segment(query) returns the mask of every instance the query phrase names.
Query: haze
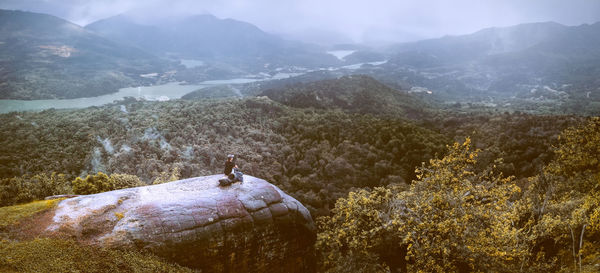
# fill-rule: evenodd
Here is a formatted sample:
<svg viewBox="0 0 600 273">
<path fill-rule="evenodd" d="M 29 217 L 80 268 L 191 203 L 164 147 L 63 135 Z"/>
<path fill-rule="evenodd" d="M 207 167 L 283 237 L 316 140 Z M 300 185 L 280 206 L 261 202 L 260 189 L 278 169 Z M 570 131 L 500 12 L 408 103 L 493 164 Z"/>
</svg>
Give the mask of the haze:
<svg viewBox="0 0 600 273">
<path fill-rule="evenodd" d="M 0 5 L 1 9 L 17 9 L 51 14 L 68 20 L 83 26 L 94 21 L 122 13 L 128 13 L 140 20 L 150 20 L 160 17 L 178 16 L 192 14 L 210 13 L 220 18 L 231 18 L 252 23 L 268 32 L 279 34 L 287 38 L 323 44 L 350 43 L 380 44 L 418 40 L 446 35 L 467 34 L 483 28 L 497 26 L 506 26 L 530 22 L 552 21 L 567 25 L 576 25 L 600 21 L 600 1 L 590 0 L 491 0 L 487 1 L 475 0 L 456 0 L 452 1 L 440 0 L 381 0 L 359 1 L 337 0 L 324 1 L 320 0 L 287 1 L 273 0 L 256 0 L 252 1 L 234 0 L 217 1 L 207 0 L 148 0 L 144 1 L 128 0 L 87 1 L 82 0 L 1 0 Z"/>
</svg>

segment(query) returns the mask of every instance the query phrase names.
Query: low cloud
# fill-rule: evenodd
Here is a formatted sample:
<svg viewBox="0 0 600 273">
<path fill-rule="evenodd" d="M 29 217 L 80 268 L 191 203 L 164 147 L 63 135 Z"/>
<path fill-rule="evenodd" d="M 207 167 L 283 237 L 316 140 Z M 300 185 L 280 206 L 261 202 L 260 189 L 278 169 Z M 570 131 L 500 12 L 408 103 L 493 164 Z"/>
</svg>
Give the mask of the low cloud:
<svg viewBox="0 0 600 273">
<path fill-rule="evenodd" d="M 101 19 L 126 12 L 142 20 L 151 20 L 157 17 L 182 16 L 187 14 L 210 13 L 221 18 L 232 18 L 252 23 L 269 32 L 283 34 L 287 37 L 305 39 L 315 42 L 365 42 L 369 43 L 407 41 L 441 36 L 449 34 L 464 34 L 473 32 L 485 27 L 506 26 L 529 22 L 552 21 L 568 25 L 575 25 L 600 21 L 600 1 L 586 0 L 489 0 L 485 1 L 475 0 L 379 0 L 363 1 L 331 0 L 327 1 L 317 0 L 288 1 L 272 0 L 223 0 L 219 1 L 203 0 L 112 0 L 96 1 L 74 0 L 3 0 L 0 7 L 4 9 L 19 9 L 52 14 L 82 25 Z"/>
</svg>

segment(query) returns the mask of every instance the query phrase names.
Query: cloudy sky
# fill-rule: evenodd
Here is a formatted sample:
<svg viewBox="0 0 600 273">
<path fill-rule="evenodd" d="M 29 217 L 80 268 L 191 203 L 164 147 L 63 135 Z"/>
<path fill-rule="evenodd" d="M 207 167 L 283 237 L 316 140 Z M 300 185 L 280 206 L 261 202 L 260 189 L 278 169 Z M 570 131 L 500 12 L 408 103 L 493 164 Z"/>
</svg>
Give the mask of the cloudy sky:
<svg viewBox="0 0 600 273">
<path fill-rule="evenodd" d="M 488 27 L 497 26 L 507 26 L 529 22 L 552 21 L 568 25 L 576 25 L 600 21 L 600 0 L 348 0 L 94 0 L 0 0 L 0 8 L 25 10 L 52 14 L 74 22 L 83 26 L 96 20 L 127 12 L 136 15 L 142 20 L 162 16 L 180 16 L 184 14 L 211 13 L 220 18 L 231 18 L 252 23 L 266 31 L 292 38 L 324 43 L 356 42 L 361 43 L 378 43 L 408 41 L 445 35 L 466 34 Z"/>
</svg>

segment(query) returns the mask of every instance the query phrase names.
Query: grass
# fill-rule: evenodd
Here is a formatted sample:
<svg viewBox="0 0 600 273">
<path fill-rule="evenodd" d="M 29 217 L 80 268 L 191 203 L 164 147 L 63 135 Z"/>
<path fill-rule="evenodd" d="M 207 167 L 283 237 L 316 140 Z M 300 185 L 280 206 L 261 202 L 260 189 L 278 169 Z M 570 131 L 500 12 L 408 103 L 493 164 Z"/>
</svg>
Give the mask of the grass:
<svg viewBox="0 0 600 273">
<path fill-rule="evenodd" d="M 46 210 L 55 207 L 62 199 L 56 199 L 52 200 L 47 200 L 35 201 L 30 203 L 5 207 L 0 207 L 0 230 L 3 230 L 7 227 L 18 223 L 22 219 L 29 217 L 35 214 Z"/>
<path fill-rule="evenodd" d="M 0 272 L 88 272 L 92 273 L 99 272 L 164 272 L 172 273 L 196 272 L 191 269 L 171 263 L 148 252 L 129 250 L 108 249 L 90 246 L 84 246 L 69 240 L 50 239 L 46 238 L 20 242 L 14 241 L 0 241 Z"/>
<path fill-rule="evenodd" d="M 8 232 L 7 227 L 17 224 L 21 220 L 54 207 L 63 199 L 37 201 L 25 204 L 5 207 L 0 207 L 0 272 L 95 272 L 164 272 L 173 273 L 196 272 L 191 269 L 171 263 L 157 256 L 145 251 L 113 249 L 107 249 L 94 246 L 83 245 L 71 240 L 43 238 L 38 238 L 31 240 L 22 241 L 3 239 L 8 237 L 2 236 L 2 232 Z"/>
</svg>

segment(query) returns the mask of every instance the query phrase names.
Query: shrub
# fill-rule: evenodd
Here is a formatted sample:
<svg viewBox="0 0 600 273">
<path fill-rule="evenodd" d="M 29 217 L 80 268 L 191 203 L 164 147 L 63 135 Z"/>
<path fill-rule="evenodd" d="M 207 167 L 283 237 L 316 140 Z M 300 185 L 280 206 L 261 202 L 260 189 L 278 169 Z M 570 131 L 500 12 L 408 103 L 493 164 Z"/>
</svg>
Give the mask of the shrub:
<svg viewBox="0 0 600 273">
<path fill-rule="evenodd" d="M 110 177 L 102 172 L 99 172 L 95 175 L 88 175 L 84 180 L 80 177 L 76 178 L 73 182 L 73 192 L 77 194 L 92 194 L 126 188 L 136 187 L 145 185 L 138 177 L 134 175 L 120 174 L 112 174 Z"/>
<path fill-rule="evenodd" d="M 114 189 L 119 189 L 137 187 L 146 185 L 140 180 L 140 178 L 134 175 L 122 174 L 111 174 L 110 179 L 114 187 Z"/>
<path fill-rule="evenodd" d="M 71 193 L 71 184 L 64 174 L 53 173 L 49 174 L 41 173 L 34 175 L 25 175 L 18 177 L 0 179 L 0 206 L 5 206 L 29 202 L 36 200 L 42 199 L 47 196 L 62 194 L 67 194 Z"/>
<path fill-rule="evenodd" d="M 111 182 L 109 176 L 99 171 L 96 175 L 89 175 L 84 179 L 77 177 L 73 182 L 73 192 L 76 194 L 93 194 L 113 190 L 115 186 Z"/>
</svg>

